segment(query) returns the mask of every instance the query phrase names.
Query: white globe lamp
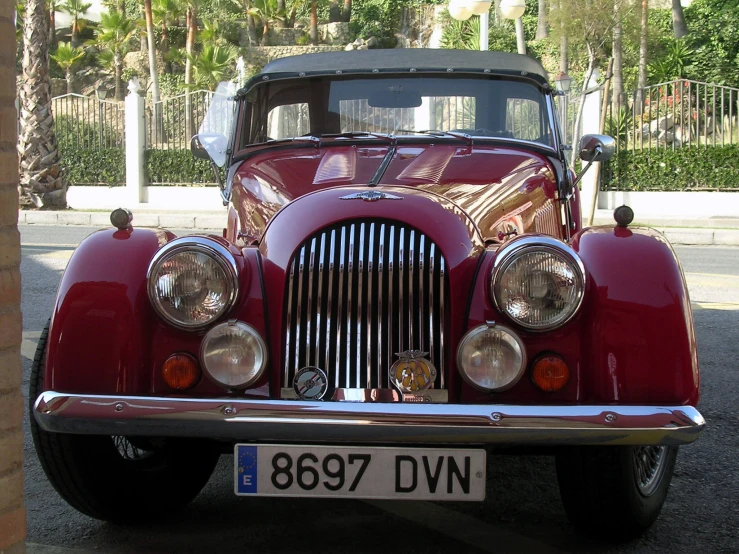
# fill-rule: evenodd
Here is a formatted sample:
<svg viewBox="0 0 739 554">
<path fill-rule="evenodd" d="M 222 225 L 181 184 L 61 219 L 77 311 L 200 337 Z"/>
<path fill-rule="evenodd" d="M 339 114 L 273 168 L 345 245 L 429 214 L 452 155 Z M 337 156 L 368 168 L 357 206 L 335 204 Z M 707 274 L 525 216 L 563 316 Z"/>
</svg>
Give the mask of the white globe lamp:
<svg viewBox="0 0 739 554">
<path fill-rule="evenodd" d="M 472 3 L 467 0 L 451 0 L 448 6 L 448 10 L 451 17 L 457 20 L 462 21 L 469 19 L 473 15 L 472 7 Z"/>
<path fill-rule="evenodd" d="M 492 3 L 491 0 L 468 0 L 473 15 L 480 15 L 484 14 L 489 11 Z"/>
<path fill-rule="evenodd" d="M 526 8 L 525 0 L 502 0 L 501 3 L 500 8 L 502 16 L 507 19 L 517 19 L 521 17 L 524 13 Z"/>
</svg>

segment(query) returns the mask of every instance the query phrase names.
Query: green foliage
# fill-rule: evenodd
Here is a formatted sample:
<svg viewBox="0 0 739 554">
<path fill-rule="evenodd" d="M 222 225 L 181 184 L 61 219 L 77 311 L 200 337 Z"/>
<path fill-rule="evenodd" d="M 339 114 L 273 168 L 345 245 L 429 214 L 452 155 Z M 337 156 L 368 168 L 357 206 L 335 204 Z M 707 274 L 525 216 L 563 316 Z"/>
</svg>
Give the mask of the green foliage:
<svg viewBox="0 0 739 554">
<path fill-rule="evenodd" d="M 189 150 L 147 150 L 145 157 L 145 169 L 149 183 L 173 185 L 211 184 L 215 181 L 213 173 L 208 161 L 196 159 Z"/>
<path fill-rule="evenodd" d="M 379 39 L 381 48 L 392 48 L 396 46 L 397 41 L 394 34 L 399 27 L 401 8 L 406 4 L 400 0 L 353 0 L 350 27 L 353 36 L 363 38 L 375 37 Z"/>
<path fill-rule="evenodd" d="M 603 181 L 602 190 L 649 191 L 739 190 L 739 145 L 691 148 L 687 147 L 674 149 L 662 148 L 651 150 L 622 151 L 603 166 Z"/>
<path fill-rule="evenodd" d="M 739 0 L 696 0 L 683 10 L 690 33 L 688 37 L 694 53 L 688 74 L 689 78 L 701 81 L 732 86 L 739 86 Z"/>
<path fill-rule="evenodd" d="M 216 46 L 209 42 L 198 55 L 190 57 L 195 71 L 195 84 L 196 88 L 206 88 L 214 91 L 219 83 L 230 78 L 233 72 L 237 53 L 236 49 L 230 45 L 222 46 Z"/>
<path fill-rule="evenodd" d="M 61 165 L 66 180 L 72 185 L 87 185 L 120 186 L 125 185 L 125 151 L 120 148 L 98 149 L 94 150 L 75 147 L 69 144 L 60 144 Z"/>
<path fill-rule="evenodd" d="M 60 42 L 55 53 L 50 56 L 59 66 L 63 70 L 71 69 L 73 67 L 84 57 L 85 53 L 81 48 L 72 46 L 68 43 Z"/>
<path fill-rule="evenodd" d="M 72 115 L 67 115 L 57 114 L 54 119 L 54 128 L 56 137 L 60 147 L 78 148 L 96 148 L 102 145 L 109 145 L 122 144 L 122 134 L 107 124 L 100 125 L 97 121 L 93 123 L 85 122 L 79 117 Z"/>
<path fill-rule="evenodd" d="M 664 55 L 660 58 L 654 61 L 649 65 L 650 81 L 653 84 L 661 83 L 673 80 L 677 78 L 684 78 L 693 55 L 693 51 L 683 39 L 672 39 L 666 48 Z"/>
</svg>

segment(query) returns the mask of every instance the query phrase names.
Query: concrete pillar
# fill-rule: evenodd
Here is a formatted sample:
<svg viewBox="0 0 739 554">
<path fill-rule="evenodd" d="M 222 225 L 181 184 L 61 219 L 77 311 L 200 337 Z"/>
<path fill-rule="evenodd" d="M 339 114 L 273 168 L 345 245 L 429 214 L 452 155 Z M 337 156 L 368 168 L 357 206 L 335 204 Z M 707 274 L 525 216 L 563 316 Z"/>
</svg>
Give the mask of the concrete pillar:
<svg viewBox="0 0 739 554">
<path fill-rule="evenodd" d="M 140 88 L 138 78 L 134 77 L 128 84 L 128 94 L 125 100 L 125 135 L 126 157 L 126 196 L 131 204 L 133 206 L 144 201 L 145 171 L 145 144 L 146 140 L 145 129 L 145 107 L 144 98 L 139 94 Z"/>
<path fill-rule="evenodd" d="M 26 516 L 24 504 L 23 441 L 22 425 L 24 404 L 20 388 L 22 381 L 20 346 L 22 338 L 22 318 L 20 309 L 21 279 L 19 270 L 20 258 L 20 238 L 17 227 L 19 198 L 18 193 L 17 121 L 14 59 L 15 55 L 14 2 L 0 2 L 0 93 L 0 554 L 20 554 L 25 552 Z"/>
<path fill-rule="evenodd" d="M 582 132 L 580 136 L 588 134 L 596 134 L 600 133 L 600 118 L 602 94 L 602 90 L 598 89 L 587 95 L 584 106 L 582 120 Z M 586 224 L 594 201 L 597 203 L 597 192 L 598 188 L 596 167 L 601 163 L 597 162 L 592 165 L 581 181 L 581 201 L 584 224 Z M 599 74 L 595 69 L 588 85 L 588 89 L 598 86 L 597 78 Z M 575 144 L 572 148 L 579 149 L 579 144 Z"/>
</svg>

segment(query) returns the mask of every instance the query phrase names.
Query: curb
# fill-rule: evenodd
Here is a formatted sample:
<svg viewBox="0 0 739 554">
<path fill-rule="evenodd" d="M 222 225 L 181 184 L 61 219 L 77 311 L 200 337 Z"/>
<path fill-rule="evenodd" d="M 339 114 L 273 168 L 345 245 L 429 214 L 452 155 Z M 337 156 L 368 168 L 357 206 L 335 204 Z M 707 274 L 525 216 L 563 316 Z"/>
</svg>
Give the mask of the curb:
<svg viewBox="0 0 739 554">
<path fill-rule="evenodd" d="M 664 235 L 674 245 L 729 246 L 739 246 L 739 229 L 711 228 L 697 227 L 707 222 L 707 220 L 697 220 L 690 222 L 697 225 L 696 227 L 684 226 L 664 226 L 668 221 L 660 220 L 658 226 L 654 220 L 652 226 L 645 222 L 636 223 L 631 226 L 645 225 L 653 227 Z M 212 213 L 191 215 L 175 213 L 139 213 L 134 215 L 134 226 L 157 228 L 169 228 L 216 231 L 220 232 L 226 222 L 225 213 L 220 215 Z M 66 225 L 75 226 L 110 227 L 110 220 L 108 212 L 40 211 L 20 211 L 18 224 L 31 225 Z M 596 218 L 595 225 L 613 225 L 612 219 Z M 685 221 L 677 220 L 676 222 L 685 224 Z"/>
<path fill-rule="evenodd" d="M 111 227 L 109 212 L 37 211 L 19 211 L 18 225 L 76 226 Z M 158 214 L 152 213 L 136 213 L 133 222 L 135 226 L 154 228 L 160 227 L 167 228 L 211 230 L 222 230 L 226 222 L 226 214 L 220 215 L 211 214 L 189 215 L 183 215 L 175 213 Z"/>
</svg>

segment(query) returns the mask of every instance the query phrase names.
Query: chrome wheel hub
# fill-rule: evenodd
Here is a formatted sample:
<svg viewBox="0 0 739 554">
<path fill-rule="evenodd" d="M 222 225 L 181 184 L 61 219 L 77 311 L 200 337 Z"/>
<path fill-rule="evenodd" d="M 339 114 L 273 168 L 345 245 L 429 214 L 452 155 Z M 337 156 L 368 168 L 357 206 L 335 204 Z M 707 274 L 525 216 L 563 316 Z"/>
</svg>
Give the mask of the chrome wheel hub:
<svg viewBox="0 0 739 554">
<path fill-rule="evenodd" d="M 667 451 L 665 446 L 644 446 L 634 448 L 633 457 L 636 484 L 641 494 L 646 497 L 651 496 L 655 491 L 659 485 L 664 474 L 667 463 Z"/>
</svg>

